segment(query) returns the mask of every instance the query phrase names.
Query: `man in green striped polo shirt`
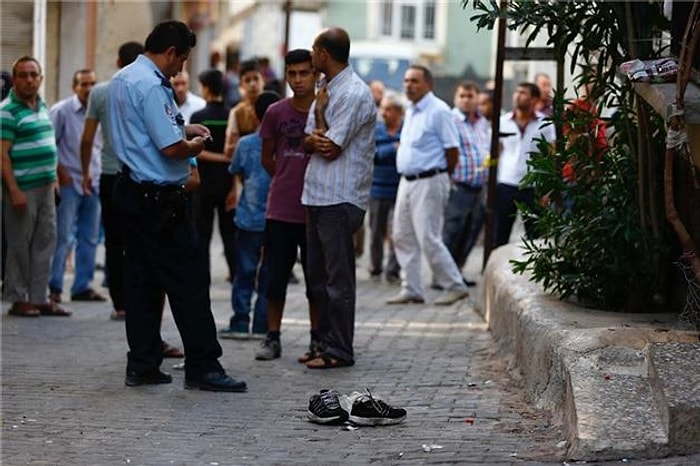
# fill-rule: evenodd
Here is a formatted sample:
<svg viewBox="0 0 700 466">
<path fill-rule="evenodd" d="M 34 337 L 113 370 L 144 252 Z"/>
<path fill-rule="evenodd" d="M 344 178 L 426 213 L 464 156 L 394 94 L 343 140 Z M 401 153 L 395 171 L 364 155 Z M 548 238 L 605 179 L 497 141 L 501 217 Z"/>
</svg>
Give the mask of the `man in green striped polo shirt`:
<svg viewBox="0 0 700 466">
<path fill-rule="evenodd" d="M 56 240 L 55 186 L 56 182 L 57 154 L 54 132 L 47 107 L 38 94 L 43 77 L 41 67 L 37 60 L 27 55 L 16 60 L 12 69 L 13 88 L 7 98 L 0 103 L 0 135 L 2 151 L 3 206 L 6 223 L 6 237 L 8 245 L 4 299 L 13 303 L 8 314 L 27 317 L 43 315 L 66 316 L 71 314 L 46 299 L 51 263 Z"/>
</svg>

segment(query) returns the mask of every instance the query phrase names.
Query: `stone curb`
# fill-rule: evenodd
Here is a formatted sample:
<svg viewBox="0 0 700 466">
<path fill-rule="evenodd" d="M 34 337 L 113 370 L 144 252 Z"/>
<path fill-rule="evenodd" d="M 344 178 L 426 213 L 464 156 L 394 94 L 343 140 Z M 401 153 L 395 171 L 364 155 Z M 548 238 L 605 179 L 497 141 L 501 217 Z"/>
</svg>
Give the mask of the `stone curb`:
<svg viewBox="0 0 700 466">
<path fill-rule="evenodd" d="M 600 460 L 626 458 L 657 458 L 673 454 L 700 451 L 700 373 L 686 369 L 699 355 L 698 332 L 673 330 L 675 314 L 625 314 L 585 309 L 545 294 L 539 285 L 511 271 L 510 259 L 522 257 L 518 245 L 507 245 L 493 251 L 484 272 L 481 305 L 476 308 L 484 317 L 500 350 L 509 361 L 511 367 L 520 372 L 527 395 L 539 407 L 551 410 L 562 426 L 567 438 L 567 458 L 574 460 Z M 682 357 L 677 349 L 668 351 L 663 348 L 683 343 Z M 671 387 L 672 401 L 665 401 L 664 387 Z M 665 360 L 654 355 L 664 353 Z M 684 362 L 691 354 L 690 363 Z"/>
</svg>

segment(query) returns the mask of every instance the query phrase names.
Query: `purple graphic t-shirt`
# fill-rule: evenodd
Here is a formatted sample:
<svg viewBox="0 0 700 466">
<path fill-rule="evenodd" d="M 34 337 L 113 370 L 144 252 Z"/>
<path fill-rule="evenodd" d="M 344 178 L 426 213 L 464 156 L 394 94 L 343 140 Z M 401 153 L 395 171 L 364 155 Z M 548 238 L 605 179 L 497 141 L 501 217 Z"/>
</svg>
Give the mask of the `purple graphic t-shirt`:
<svg viewBox="0 0 700 466">
<path fill-rule="evenodd" d="M 305 171 L 310 157 L 303 151 L 304 130 L 308 114 L 293 107 L 290 99 L 285 99 L 270 106 L 267 110 L 261 124 L 260 135 L 263 139 L 270 139 L 274 140 L 275 173 L 270 184 L 266 218 L 274 220 L 300 224 L 305 223 L 305 209 L 301 203 L 301 196 L 303 188 Z"/>
</svg>

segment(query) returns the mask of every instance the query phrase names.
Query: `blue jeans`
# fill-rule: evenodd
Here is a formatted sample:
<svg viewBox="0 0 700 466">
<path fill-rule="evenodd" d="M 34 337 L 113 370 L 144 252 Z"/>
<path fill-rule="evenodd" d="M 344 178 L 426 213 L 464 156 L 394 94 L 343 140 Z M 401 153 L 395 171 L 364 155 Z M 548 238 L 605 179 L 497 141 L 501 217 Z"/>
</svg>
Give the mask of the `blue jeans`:
<svg viewBox="0 0 700 466">
<path fill-rule="evenodd" d="M 56 209 L 56 219 L 57 241 L 53 261 L 51 277 L 49 287 L 52 292 L 62 293 L 63 287 L 66 259 L 69 252 L 74 231 L 76 240 L 75 259 L 75 276 L 71 291 L 71 296 L 83 292 L 89 288 L 94 276 L 95 262 L 100 216 L 100 207 L 98 195 L 85 196 L 80 193 L 72 186 L 60 186 L 60 196 L 61 200 Z"/>
<path fill-rule="evenodd" d="M 252 332 L 257 333 L 267 333 L 267 301 L 266 297 L 268 278 L 268 261 L 263 257 L 264 232 L 252 232 L 237 228 L 236 233 L 235 250 L 234 254 L 235 260 L 235 274 L 233 279 L 231 299 L 234 315 L 231 319 L 231 328 L 248 325 L 250 321 L 250 314 L 253 291 L 257 294 L 254 310 Z"/>
</svg>

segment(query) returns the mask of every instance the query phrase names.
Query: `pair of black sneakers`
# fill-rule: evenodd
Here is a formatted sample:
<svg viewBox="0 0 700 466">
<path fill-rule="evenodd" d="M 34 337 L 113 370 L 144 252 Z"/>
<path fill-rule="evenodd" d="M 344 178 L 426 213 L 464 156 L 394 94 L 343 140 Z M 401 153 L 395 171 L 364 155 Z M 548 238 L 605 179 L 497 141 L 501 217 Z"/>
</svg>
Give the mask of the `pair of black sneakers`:
<svg viewBox="0 0 700 466">
<path fill-rule="evenodd" d="M 393 407 L 381 400 L 373 397 L 368 388 L 366 394 L 354 392 L 348 396 L 342 395 L 334 390 L 323 389 L 317 394 L 312 395 L 309 400 L 308 417 L 309 421 L 320 424 L 330 425 L 341 424 L 348 422 L 360 426 L 374 426 L 398 424 L 406 419 L 406 410 Z M 343 397 L 343 403 L 340 402 Z"/>
</svg>

